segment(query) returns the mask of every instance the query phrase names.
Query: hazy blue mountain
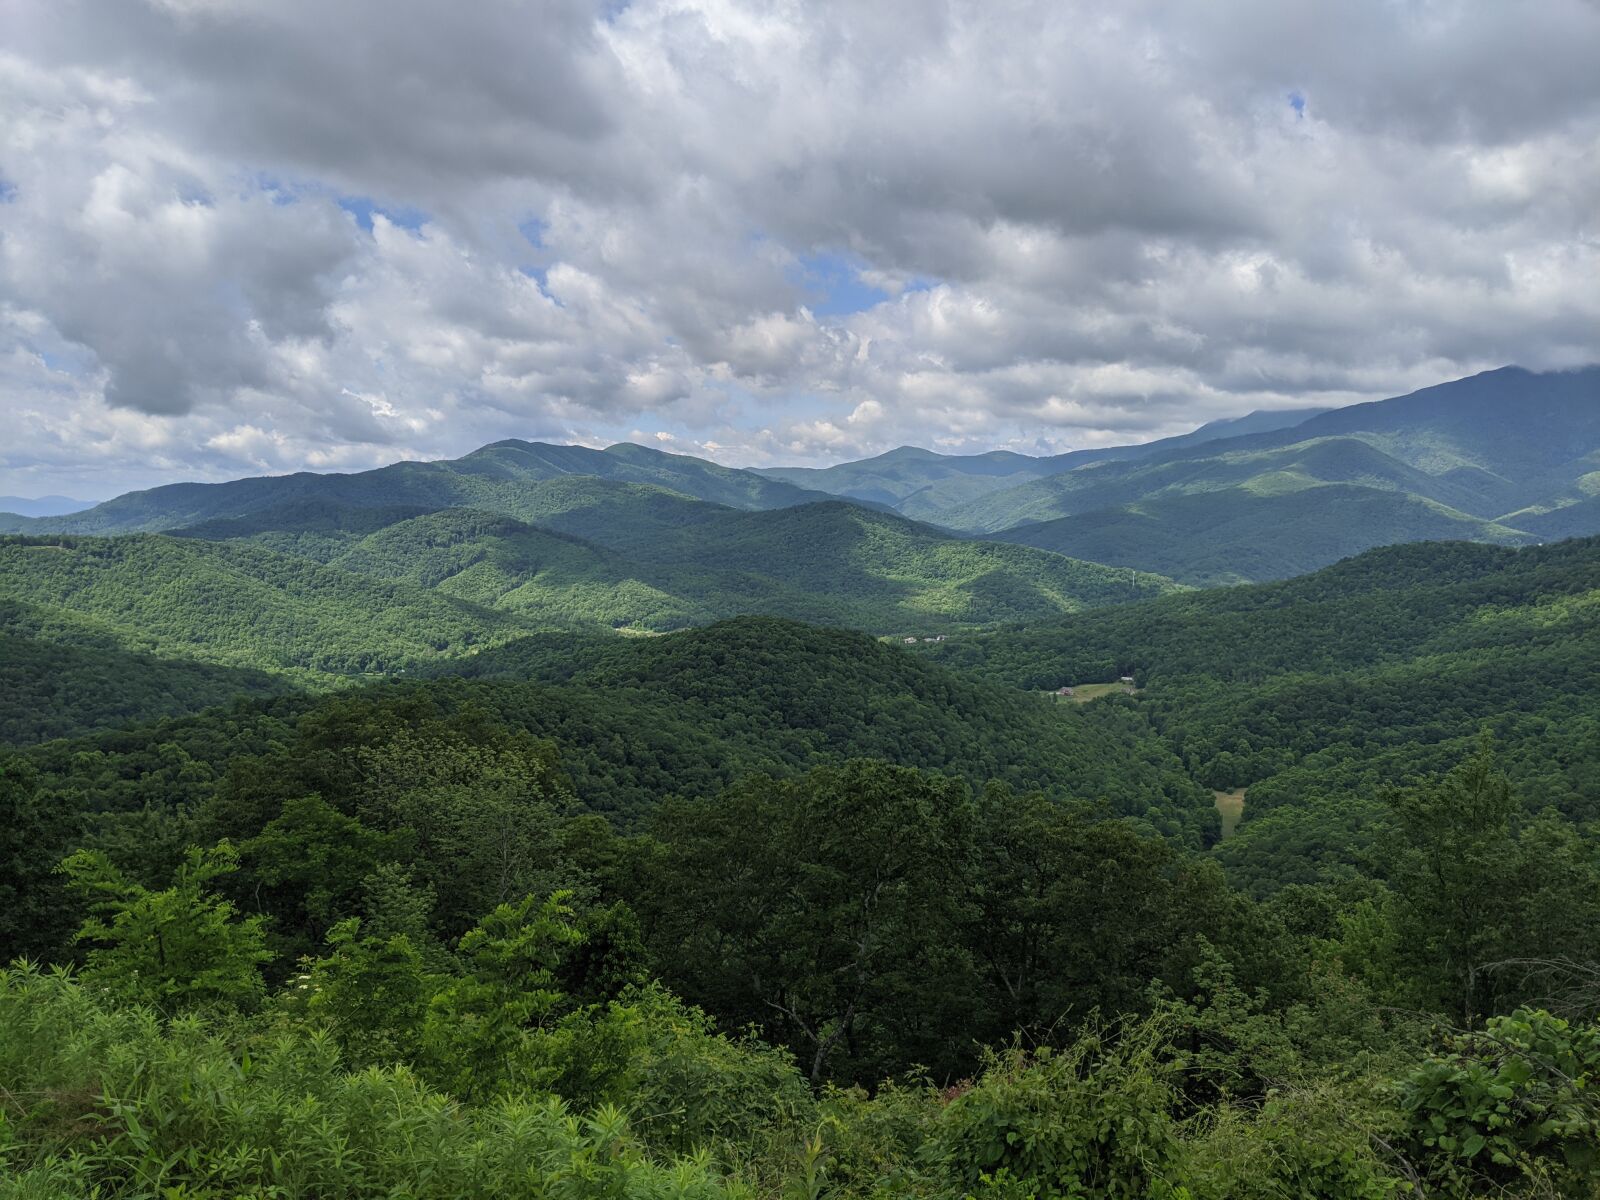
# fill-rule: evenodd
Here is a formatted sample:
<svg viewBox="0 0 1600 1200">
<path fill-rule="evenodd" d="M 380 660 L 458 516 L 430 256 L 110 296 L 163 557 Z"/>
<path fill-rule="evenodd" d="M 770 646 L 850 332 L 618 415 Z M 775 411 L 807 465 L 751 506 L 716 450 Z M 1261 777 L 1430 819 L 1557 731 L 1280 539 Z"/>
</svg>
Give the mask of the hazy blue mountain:
<svg viewBox="0 0 1600 1200">
<path fill-rule="evenodd" d="M 1367 486 L 1331 483 L 1272 491 L 1257 484 L 1185 494 L 1018 526 L 990 536 L 1103 563 L 1162 573 L 1187 584 L 1206 586 L 1279 579 L 1311 571 L 1373 547 L 1427 540 L 1465 540 L 1514 545 L 1540 540 L 1526 532 L 1476 518 L 1412 493 Z"/>
<path fill-rule="evenodd" d="M 874 457 L 823 468 L 784 467 L 756 469 L 761 475 L 847 498 L 886 505 L 917 519 L 938 521 L 944 512 L 987 495 L 1093 462 L 1134 460 L 1177 447 L 1291 426 L 1327 410 L 1318 408 L 1254 412 L 1245 416 L 1210 422 L 1186 434 L 1141 444 L 1079 450 L 1052 456 L 1035 457 L 1003 450 L 974 455 L 946 455 L 907 445 Z"/>
<path fill-rule="evenodd" d="M 588 477 L 652 486 L 738 508 L 775 508 L 827 498 L 781 481 L 691 457 L 623 443 L 604 450 L 509 440 L 491 444 L 456 460 L 405 462 L 354 474 L 297 473 L 293 475 L 249 478 L 217 484 L 182 483 L 126 494 L 71 516 L 25 520 L 0 518 L 0 530 L 31 532 L 116 533 L 167 530 L 219 519 L 238 518 L 288 504 L 323 501 L 345 507 L 410 507 L 428 510 L 466 506 L 529 518 L 526 494 L 529 485 L 566 477 Z"/>
<path fill-rule="evenodd" d="M 94 506 L 95 502 L 79 500 L 59 495 L 51 495 L 35 498 L 0 495 L 0 514 L 13 515 L 32 518 L 60 516 L 84 510 Z"/>
</svg>

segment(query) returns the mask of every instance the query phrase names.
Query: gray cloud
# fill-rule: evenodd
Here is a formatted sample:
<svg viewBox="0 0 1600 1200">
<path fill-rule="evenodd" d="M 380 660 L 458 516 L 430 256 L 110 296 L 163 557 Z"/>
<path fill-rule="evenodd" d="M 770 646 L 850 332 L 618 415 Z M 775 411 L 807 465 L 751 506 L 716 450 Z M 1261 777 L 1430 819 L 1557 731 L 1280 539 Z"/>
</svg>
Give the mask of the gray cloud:
<svg viewBox="0 0 1600 1200">
<path fill-rule="evenodd" d="M 22 433 L 0 455 L 6 491 L 69 490 L 81 462 L 126 483 L 263 470 L 357 467 L 513 435 L 604 441 L 637 434 L 736 461 L 833 458 L 911 441 L 967 450 L 1001 444 L 1043 450 L 1167 433 L 1253 407 L 1362 400 L 1509 361 L 1552 367 L 1595 359 L 1600 296 L 1600 6 L 1581 0 L 1498 7 L 1455 0 L 1327 6 L 1230 0 L 1223 4 L 842 3 L 490 0 L 470 6 L 371 0 L 329 5 L 303 0 L 16 0 L 0 83 L 0 387 Z M 863 271 L 857 312 L 834 311 L 810 281 L 819 261 Z"/>
</svg>

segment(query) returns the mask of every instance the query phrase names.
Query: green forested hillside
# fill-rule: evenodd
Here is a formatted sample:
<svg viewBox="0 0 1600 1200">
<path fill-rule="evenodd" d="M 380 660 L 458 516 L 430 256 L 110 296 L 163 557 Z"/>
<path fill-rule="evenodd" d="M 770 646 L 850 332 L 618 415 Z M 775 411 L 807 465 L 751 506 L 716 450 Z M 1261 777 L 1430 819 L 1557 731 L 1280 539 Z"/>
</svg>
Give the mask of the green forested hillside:
<svg viewBox="0 0 1600 1200">
<path fill-rule="evenodd" d="M 1017 526 L 988 536 L 1075 557 L 1169 575 L 1183 583 L 1206 586 L 1282 578 L 1308 572 L 1373 547 L 1427 540 L 1469 539 L 1496 544 L 1523 544 L 1537 539 L 1500 523 L 1483 521 L 1414 494 L 1352 484 L 1316 484 L 1302 478 L 1264 477 L 1247 486 L 1139 501 L 1133 504 Z"/>
<path fill-rule="evenodd" d="M 124 649 L 122 632 L 60 610 L 47 610 L 10 601 L 0 602 L 0 744 L 26 744 L 96 729 L 195 712 L 208 707 L 229 704 L 237 697 L 270 695 L 290 689 L 287 680 L 262 671 L 163 658 Z"/>
<path fill-rule="evenodd" d="M 821 468 L 757 468 L 758 474 L 845 498 L 880 503 L 914 517 L 948 508 L 994 491 L 1006 489 L 1062 469 L 1053 460 L 1000 451 L 968 456 L 945 455 L 917 447 L 905 446 L 868 459 Z"/>
<path fill-rule="evenodd" d="M 1577 822 L 1600 818 L 1600 791 L 1592 768 L 1600 750 L 1600 538 L 1513 550 L 1463 544 L 1416 545 L 1375 550 L 1318 573 L 1284 583 L 1178 596 L 1065 623 L 1044 623 L 924 649 L 940 661 L 1023 687 L 1044 687 L 1133 673 L 1142 688 L 1139 707 L 1201 782 L 1218 789 L 1246 788 L 1246 820 L 1238 837 L 1220 849 L 1238 878 L 1266 887 L 1358 867 L 1380 833 L 1380 790 L 1420 772 L 1441 770 L 1467 753 L 1481 729 L 1493 730 L 1506 768 L 1531 812 L 1549 806 Z"/>
<path fill-rule="evenodd" d="M 218 518 L 166 531 L 167 536 L 208 541 L 230 541 L 327 563 L 360 539 L 396 523 L 423 515 L 436 510 L 419 506 L 355 507 L 324 500 L 313 499 L 289 502 L 253 512 L 247 516 Z"/>
<path fill-rule="evenodd" d="M 339 571 L 305 559 L 244 547 L 141 535 L 112 539 L 63 536 L 0 538 L 0 598 L 88 619 L 126 651 L 324 677 L 393 671 L 422 659 L 457 653 L 526 631 L 514 617 L 412 585 Z"/>
<path fill-rule="evenodd" d="M 70 660 L 88 647 L 138 656 L 172 677 L 129 698 L 64 702 L 56 686 L 48 715 L 35 712 L 38 688 L 15 690 L 0 710 L 5 729 L 70 733 L 129 717 L 176 714 L 228 699 L 225 676 L 199 669 L 199 664 L 280 672 L 301 686 L 324 686 L 362 676 L 403 673 L 433 659 L 456 657 L 536 629 L 666 631 L 745 613 L 764 613 L 883 633 L 927 634 L 1124 602 L 1172 590 L 1171 583 L 1022 547 L 959 540 L 895 517 L 833 503 L 751 514 L 632 485 L 573 479 L 556 484 L 566 523 L 615 540 L 615 549 L 475 510 L 347 509 L 311 501 L 161 535 L 0 537 L 0 597 L 51 617 L 17 635 L 32 644 L 15 652 L 35 663 Z M 258 693 L 269 685 L 255 675 L 240 675 L 241 691 Z"/>
<path fill-rule="evenodd" d="M 1222 443 L 1214 452 L 1150 463 L 1112 463 L 1083 468 L 1043 479 L 942 515 L 953 527 L 986 534 L 1063 517 L 1113 510 L 1120 506 L 1233 493 L 1268 500 L 1324 483 L 1400 493 L 1444 504 L 1475 506 L 1479 496 L 1469 487 L 1433 476 L 1379 450 L 1357 436 L 1309 439 L 1287 447 L 1228 449 L 1231 443 Z"/>
<path fill-rule="evenodd" d="M 1054 711 L 1030 698 L 952 674 L 866 636 L 765 618 L 746 618 L 660 638 L 636 639 L 539 634 L 463 660 L 431 682 L 416 681 L 322 698 L 287 698 L 147 730 L 60 744 L 39 760 L 67 791 L 95 795 L 94 808 L 136 809 L 160 794 L 126 784 L 173 757 L 193 766 L 180 794 L 196 801 L 224 784 L 243 747 L 275 747 L 259 770 L 261 777 L 331 795 L 368 739 L 404 725 L 476 720 L 556 742 L 577 795 L 584 807 L 635 822 L 667 796 L 684 791 L 706 793 L 754 772 L 785 774 L 861 755 L 936 768 L 978 783 L 991 779 L 1100 803 L 1197 844 L 1216 827 L 1207 792 L 1188 778 L 1175 758 L 1155 745 L 1140 718 L 1114 709 Z"/>
<path fill-rule="evenodd" d="M 482 680 L 388 685 L 320 700 L 282 699 L 0 759 L 0 945 L 59 964 L 52 972 L 23 961 L 0 975 L 0 1065 L 9 1191 L 18 1196 L 396 1195 L 856 1196 L 1103 1195 L 1187 1197 L 1589 1196 L 1600 1179 L 1595 997 L 1582 973 L 1552 980 L 1538 965 L 1562 954 L 1577 972 L 1600 955 L 1600 880 L 1591 846 L 1574 826 L 1528 819 L 1488 747 L 1378 801 L 1385 832 L 1365 874 L 1251 900 L 1212 861 L 1069 796 L 1095 792 L 1085 766 L 1146 796 L 1161 747 L 1129 700 L 1060 707 L 982 687 L 858 636 L 753 620 L 646 642 L 580 645 L 570 670 L 547 641 L 500 665 L 569 683 Z M 1073 758 L 1054 799 L 965 774 L 1049 763 L 1060 746 Z M 626 833 L 595 814 L 645 764 L 662 775 Z M 882 762 L 954 745 L 953 775 Z M 1471 561 L 1447 569 L 1469 585 L 1494 574 Z M 786 741 L 832 741 L 783 762 Z M 774 774 L 723 777 L 766 761 Z"/>
<path fill-rule="evenodd" d="M 1173 590 L 1170 582 L 1021 547 L 962 540 L 891 515 L 833 502 L 751 513 L 692 501 L 651 489 L 591 480 L 568 480 L 540 487 L 541 527 L 474 510 L 448 510 L 400 519 L 397 512 L 376 520 L 382 527 L 363 536 L 358 521 L 333 529 L 327 513 L 293 510 L 185 531 L 286 547 L 299 543 L 339 569 L 406 582 L 521 614 L 534 624 L 662 631 L 752 611 L 880 632 L 946 630 L 1124 602 Z"/>
</svg>

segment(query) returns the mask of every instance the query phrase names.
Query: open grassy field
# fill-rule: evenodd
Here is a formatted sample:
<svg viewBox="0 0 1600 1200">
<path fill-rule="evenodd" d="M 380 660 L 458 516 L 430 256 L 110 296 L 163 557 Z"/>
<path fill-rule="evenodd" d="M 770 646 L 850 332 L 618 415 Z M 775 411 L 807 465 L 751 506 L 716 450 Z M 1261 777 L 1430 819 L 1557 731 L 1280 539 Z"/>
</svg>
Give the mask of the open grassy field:
<svg viewBox="0 0 1600 1200">
<path fill-rule="evenodd" d="M 1216 808 L 1221 818 L 1222 831 L 1221 835 L 1224 839 L 1232 835 L 1243 816 L 1245 801 L 1245 788 L 1228 791 L 1213 791 Z"/>
<path fill-rule="evenodd" d="M 1118 682 L 1111 683 L 1092 683 L 1073 685 L 1073 694 L 1070 698 L 1062 697 L 1076 703 L 1084 703 L 1111 694 L 1137 694 L 1138 689 L 1131 685 Z M 1057 694 L 1052 690 L 1039 693 L 1054 700 Z"/>
</svg>

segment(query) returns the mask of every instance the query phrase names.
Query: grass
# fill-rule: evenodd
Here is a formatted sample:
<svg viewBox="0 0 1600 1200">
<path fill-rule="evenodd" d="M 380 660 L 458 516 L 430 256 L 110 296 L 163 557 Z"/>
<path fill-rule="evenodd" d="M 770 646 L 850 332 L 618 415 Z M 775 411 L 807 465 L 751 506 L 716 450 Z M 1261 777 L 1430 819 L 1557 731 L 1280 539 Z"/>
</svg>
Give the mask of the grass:
<svg viewBox="0 0 1600 1200">
<path fill-rule="evenodd" d="M 1140 690 L 1133 686 L 1118 682 L 1110 683 L 1093 683 L 1073 685 L 1073 695 L 1069 698 L 1075 703 L 1086 703 L 1107 695 L 1120 694 L 1135 695 Z M 1055 698 L 1054 688 L 1040 693 L 1048 698 Z"/>
<path fill-rule="evenodd" d="M 1245 789 L 1241 788 L 1230 791 L 1213 791 L 1216 809 L 1221 819 L 1221 837 L 1225 839 L 1232 835 L 1242 819 L 1245 803 Z"/>
</svg>

